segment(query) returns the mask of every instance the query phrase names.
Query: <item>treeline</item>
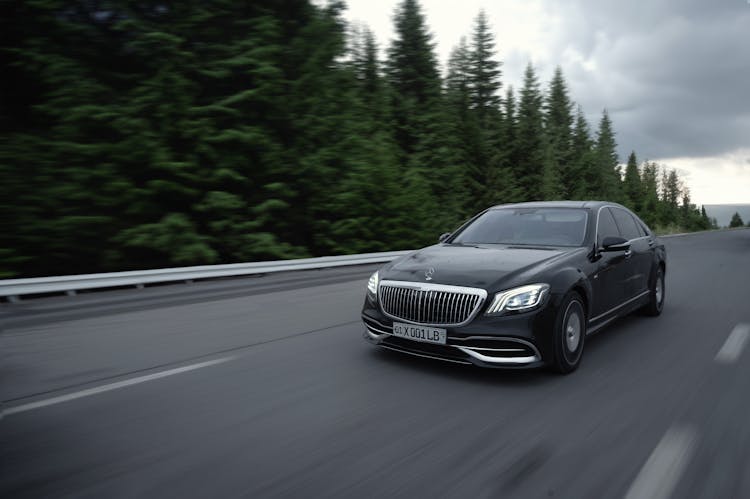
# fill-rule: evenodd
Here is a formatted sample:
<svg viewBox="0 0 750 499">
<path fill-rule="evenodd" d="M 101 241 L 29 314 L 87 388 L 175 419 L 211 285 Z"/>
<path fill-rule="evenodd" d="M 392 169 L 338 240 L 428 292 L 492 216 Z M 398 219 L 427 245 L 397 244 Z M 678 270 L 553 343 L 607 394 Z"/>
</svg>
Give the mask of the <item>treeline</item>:
<svg viewBox="0 0 750 499">
<path fill-rule="evenodd" d="M 734 228 L 743 227 L 744 222 L 743 221 L 739 213 L 735 212 L 732 216 L 728 227 L 730 228 Z M 748 227 L 750 227 L 750 221 L 749 219 L 747 226 Z"/>
<path fill-rule="evenodd" d="M 712 222 L 694 206 L 677 173 L 631 157 L 622 173 L 612 121 L 605 110 L 593 134 L 581 108 L 574 104 L 560 68 L 544 87 L 530 64 L 519 92 L 502 84 L 502 67 L 490 22 L 482 12 L 452 54 L 444 78 L 438 68 L 433 42 L 417 0 L 403 0 L 394 15 L 395 35 L 383 61 L 371 31 L 349 26 L 342 20 L 343 2 L 314 6 L 310 1 L 116 2 L 64 1 L 7 1 L 2 5 L 0 144 L 0 276 L 30 276 L 244 261 L 412 248 L 427 244 L 474 213 L 492 204 L 543 199 L 607 199 L 631 206 L 652 226 L 678 226 L 684 230 L 708 228 Z"/>
</svg>

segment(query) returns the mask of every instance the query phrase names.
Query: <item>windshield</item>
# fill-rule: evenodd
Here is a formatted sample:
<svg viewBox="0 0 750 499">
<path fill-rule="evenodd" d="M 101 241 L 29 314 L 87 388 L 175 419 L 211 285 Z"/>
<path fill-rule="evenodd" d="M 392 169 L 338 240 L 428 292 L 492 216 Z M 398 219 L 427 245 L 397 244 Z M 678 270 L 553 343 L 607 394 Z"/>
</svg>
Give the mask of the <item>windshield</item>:
<svg viewBox="0 0 750 499">
<path fill-rule="evenodd" d="M 449 242 L 459 244 L 495 244 L 557 246 L 581 246 L 584 242 L 586 226 L 587 212 L 582 209 L 554 208 L 508 208 L 489 210 L 480 216 Z"/>
</svg>

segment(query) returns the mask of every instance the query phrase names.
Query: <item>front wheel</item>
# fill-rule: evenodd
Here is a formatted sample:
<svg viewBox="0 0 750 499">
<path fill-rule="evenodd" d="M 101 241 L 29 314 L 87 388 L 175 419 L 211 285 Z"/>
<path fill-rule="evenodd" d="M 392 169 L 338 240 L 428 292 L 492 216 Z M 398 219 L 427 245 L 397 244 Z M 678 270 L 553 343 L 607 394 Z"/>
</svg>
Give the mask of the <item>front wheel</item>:
<svg viewBox="0 0 750 499">
<path fill-rule="evenodd" d="M 664 305 L 665 291 L 665 282 L 664 271 L 660 264 L 658 268 L 656 277 L 653 283 L 652 283 L 649 302 L 643 307 L 643 311 L 646 315 L 653 316 L 657 316 L 661 314 Z"/>
<path fill-rule="evenodd" d="M 558 312 L 553 338 L 554 344 L 553 352 L 554 356 L 552 367 L 559 373 L 566 374 L 575 370 L 580 363 L 584 347 L 586 332 L 586 316 L 582 298 L 575 292 L 570 292 L 564 299 Z"/>
</svg>

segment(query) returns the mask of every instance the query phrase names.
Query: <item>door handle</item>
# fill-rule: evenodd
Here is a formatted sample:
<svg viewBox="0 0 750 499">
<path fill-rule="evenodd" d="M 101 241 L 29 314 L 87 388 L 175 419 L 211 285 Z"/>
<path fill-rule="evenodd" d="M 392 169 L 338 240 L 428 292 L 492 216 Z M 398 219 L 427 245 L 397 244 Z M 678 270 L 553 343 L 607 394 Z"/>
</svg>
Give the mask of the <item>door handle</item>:
<svg viewBox="0 0 750 499">
<path fill-rule="evenodd" d="M 653 247 L 655 244 L 656 243 L 652 240 L 649 240 L 648 243 L 650 247 Z"/>
<path fill-rule="evenodd" d="M 626 259 L 631 257 L 632 255 L 632 250 L 628 249 L 629 250 L 626 250 L 624 254 Z"/>
</svg>

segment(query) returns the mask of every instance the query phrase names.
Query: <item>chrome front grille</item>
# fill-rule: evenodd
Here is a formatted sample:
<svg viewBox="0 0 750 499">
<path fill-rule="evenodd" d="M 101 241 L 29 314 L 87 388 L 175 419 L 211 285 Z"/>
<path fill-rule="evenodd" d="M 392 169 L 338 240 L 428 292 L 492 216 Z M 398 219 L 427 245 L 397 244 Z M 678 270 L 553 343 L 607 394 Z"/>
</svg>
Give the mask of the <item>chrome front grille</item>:
<svg viewBox="0 0 750 499">
<path fill-rule="evenodd" d="M 436 284 L 393 281 L 381 281 L 378 293 L 379 300 L 384 313 L 394 319 L 415 323 L 439 326 L 461 325 L 469 322 L 479 310 L 487 297 L 487 293 L 484 289 Z"/>
</svg>

